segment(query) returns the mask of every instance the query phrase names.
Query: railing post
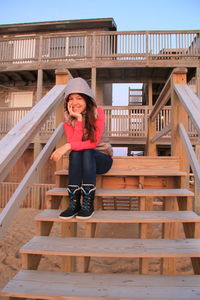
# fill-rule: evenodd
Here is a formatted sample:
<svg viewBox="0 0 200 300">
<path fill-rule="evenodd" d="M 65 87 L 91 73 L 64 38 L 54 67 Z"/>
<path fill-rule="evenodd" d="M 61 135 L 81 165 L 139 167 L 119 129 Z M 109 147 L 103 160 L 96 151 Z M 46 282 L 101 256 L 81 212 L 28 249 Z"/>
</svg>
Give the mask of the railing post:
<svg viewBox="0 0 200 300">
<path fill-rule="evenodd" d="M 171 156 L 175 156 L 180 158 L 180 163 L 181 171 L 185 171 L 188 172 L 189 165 L 188 162 L 187 155 L 184 149 L 184 148 L 179 131 L 179 122 L 180 124 L 181 122 L 187 131 L 188 123 L 188 116 L 186 111 L 181 103 L 178 98 L 173 88 L 174 83 L 175 84 L 186 84 L 187 82 L 186 75 L 187 73 L 187 69 L 183 68 L 176 68 L 173 72 L 171 76 L 171 102 L 172 106 L 171 125 L 172 123 L 171 130 Z M 182 186 L 186 186 L 187 180 L 183 182 L 182 181 Z"/>
<path fill-rule="evenodd" d="M 67 84 L 70 78 L 70 74 L 67 69 L 57 69 L 56 71 L 55 69 L 56 81 L 56 85 L 62 85 Z M 56 110 L 55 117 L 55 123 L 56 129 L 58 125 L 63 122 L 63 119 L 64 107 L 62 102 L 57 108 Z M 66 165 L 64 166 L 64 159 L 62 159 L 56 163 L 56 170 L 63 169 L 63 167 L 67 168 L 66 167 Z M 64 135 L 63 136 L 60 140 L 57 145 L 57 147 L 59 147 L 65 143 L 66 143 L 66 139 Z"/>
<path fill-rule="evenodd" d="M 156 156 L 157 154 L 157 147 L 155 142 L 151 142 L 151 140 L 156 134 L 156 119 L 152 120 L 151 119 L 149 116 L 148 122 L 148 126 L 147 141 L 147 149 L 145 150 L 145 154 L 148 156 Z"/>
</svg>

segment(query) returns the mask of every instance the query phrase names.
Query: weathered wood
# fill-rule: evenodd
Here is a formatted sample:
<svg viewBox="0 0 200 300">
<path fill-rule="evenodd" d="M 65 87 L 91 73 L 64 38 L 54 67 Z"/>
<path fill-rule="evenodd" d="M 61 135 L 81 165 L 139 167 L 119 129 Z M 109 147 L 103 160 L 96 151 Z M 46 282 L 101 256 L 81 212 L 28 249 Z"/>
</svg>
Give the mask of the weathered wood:
<svg viewBox="0 0 200 300">
<path fill-rule="evenodd" d="M 178 96 L 180 101 L 184 107 L 193 123 L 199 135 L 200 135 L 200 122 L 199 118 L 200 106 L 200 100 L 197 96 L 187 84 L 175 84 L 174 87 L 174 89 Z"/>
<path fill-rule="evenodd" d="M 56 81 L 56 85 L 67 85 L 68 82 L 71 77 L 71 75 L 67 69 L 57 69 L 56 71 L 55 69 Z M 56 127 L 61 123 L 63 123 L 64 107 L 63 103 L 60 103 L 57 107 L 55 113 L 56 117 L 55 124 L 56 122 Z M 64 134 L 64 132 L 62 136 L 60 139 L 57 143 L 56 148 L 58 148 L 64 144 L 66 143 L 66 138 Z M 56 170 L 62 169 L 63 167 L 63 157 L 57 162 L 56 163 Z"/>
<path fill-rule="evenodd" d="M 184 146 L 188 156 L 188 159 L 190 163 L 192 170 L 195 176 L 195 181 L 197 185 L 199 188 L 200 190 L 200 164 L 193 149 L 192 145 L 184 127 L 182 124 L 179 124 L 179 131 L 183 141 Z"/>
<path fill-rule="evenodd" d="M 17 211 L 21 203 L 24 199 L 29 189 L 33 183 L 35 178 L 42 168 L 45 162 L 46 162 L 55 146 L 56 142 L 60 137 L 63 131 L 63 127 L 61 124 L 54 133 L 49 141 L 44 147 L 23 179 L 17 188 L 1 213 L 0 218 L 0 235 L 4 233 L 9 224 L 12 222 L 13 218 Z"/>
<path fill-rule="evenodd" d="M 148 125 L 149 125 L 148 128 L 148 133 L 147 138 L 146 149 L 145 151 L 147 156 L 156 156 L 157 154 L 157 152 L 156 143 L 152 142 L 153 137 L 156 135 L 156 120 L 154 120 L 152 121 L 149 116 Z"/>
<path fill-rule="evenodd" d="M 190 191 L 186 189 L 130 189 L 132 188 L 126 189 L 103 189 L 100 188 L 96 189 L 96 196 L 101 197 L 121 197 L 119 196 L 128 197 L 135 197 L 133 196 L 142 197 L 154 197 L 158 196 L 163 197 L 190 197 L 194 195 L 193 192 Z M 68 194 L 66 189 L 64 188 L 55 188 L 48 190 L 46 194 L 49 196 L 67 196 Z"/>
<path fill-rule="evenodd" d="M 132 224 L 139 223 L 170 223 L 174 222 L 183 223 L 200 223 L 200 218 L 197 214 L 192 211 L 187 211 L 189 210 L 183 211 L 118 211 L 114 210 L 104 211 L 95 211 L 95 212 L 91 219 L 84 220 L 73 218 L 68 220 L 60 219 L 59 216 L 61 210 L 53 209 L 47 209 L 42 212 L 35 217 L 36 222 L 71 222 L 83 222 L 88 225 L 91 223 L 122 223 L 120 224 L 128 223 Z"/>
<path fill-rule="evenodd" d="M 35 270 L 37 269 L 41 259 L 42 255 L 34 254 L 24 254 L 24 256 L 23 254 L 21 258 L 22 260 L 22 268 L 24 269 Z"/>
<path fill-rule="evenodd" d="M 171 130 L 171 124 L 168 125 L 151 139 L 151 142 L 154 143 L 158 140 L 163 136 L 170 132 Z"/>
<path fill-rule="evenodd" d="M 88 299 L 105 299 L 150 300 L 154 299 L 171 300 L 199 300 L 200 286 L 200 280 L 198 275 L 185 275 L 183 280 L 182 276 L 151 276 L 127 274 L 91 274 L 65 273 L 45 271 L 31 271 L 23 270 L 18 273 L 4 288 L 0 295 L 7 297 L 16 296 L 18 297 L 42 299 L 70 300 L 81 299 L 85 300 Z"/>
<path fill-rule="evenodd" d="M 171 130 L 172 130 L 171 134 L 172 138 L 171 155 L 174 156 L 178 156 L 180 159 L 181 170 L 186 171 L 188 171 L 189 166 L 188 164 L 187 155 L 184 148 L 183 147 L 182 141 L 179 133 L 178 126 L 179 128 L 179 123 L 182 123 L 187 130 L 188 122 L 188 117 L 187 113 L 184 108 L 181 104 L 178 97 L 175 92 L 172 88 L 172 94 L 171 98 L 172 104 L 172 123 Z M 179 72 L 175 70 L 172 75 L 171 78 L 171 83 L 172 87 L 174 86 L 173 85 L 178 83 L 182 84 L 186 84 L 186 71 L 183 71 L 185 70 Z M 182 187 L 186 187 L 187 185 L 186 179 L 185 181 L 182 181 Z"/>
<path fill-rule="evenodd" d="M 168 223 L 164 223 L 163 226 L 163 238 L 166 239 L 173 239 L 178 238 L 177 233 L 177 228 L 178 222 L 170 222 Z M 173 275 L 171 274 L 176 274 L 176 260 L 173 258 L 165 258 L 160 261 L 162 262 L 161 269 L 161 273 L 164 274 Z M 170 198 L 166 198 L 164 204 L 164 208 L 167 212 L 167 210 L 172 211 L 177 211 L 178 207 L 176 199 Z"/>
<path fill-rule="evenodd" d="M 161 257 L 171 257 L 175 258 L 182 257 L 200 257 L 200 240 L 198 239 L 147 239 L 123 239 L 123 244 L 121 239 L 114 238 L 110 239 L 106 238 L 83 238 L 73 237 L 75 238 L 49 237 L 34 237 L 20 249 L 21 255 L 58 255 L 62 256 L 107 257 L 114 257 L 112 258 L 121 257 L 126 258 Z"/>
<path fill-rule="evenodd" d="M 24 151 L 32 140 L 33 137 L 40 128 L 47 118 L 61 101 L 65 90 L 65 85 L 61 85 L 59 86 L 55 86 L 28 112 L 24 118 L 20 120 L 18 124 L 12 129 L 10 131 L 5 137 L 1 139 L 0 144 L 0 181 L 3 181 L 10 169 L 15 163 L 20 156 Z"/>
</svg>

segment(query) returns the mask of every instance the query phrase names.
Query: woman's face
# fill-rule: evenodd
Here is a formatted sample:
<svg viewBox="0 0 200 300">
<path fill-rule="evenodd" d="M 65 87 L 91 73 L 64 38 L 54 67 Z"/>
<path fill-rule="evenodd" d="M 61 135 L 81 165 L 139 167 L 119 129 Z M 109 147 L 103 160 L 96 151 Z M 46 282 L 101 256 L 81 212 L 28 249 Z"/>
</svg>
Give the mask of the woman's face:
<svg viewBox="0 0 200 300">
<path fill-rule="evenodd" d="M 72 108 L 73 112 L 80 113 L 84 112 L 86 109 L 86 102 L 85 100 L 81 95 L 77 94 L 70 94 L 69 97 L 68 102 L 68 106 Z"/>
</svg>

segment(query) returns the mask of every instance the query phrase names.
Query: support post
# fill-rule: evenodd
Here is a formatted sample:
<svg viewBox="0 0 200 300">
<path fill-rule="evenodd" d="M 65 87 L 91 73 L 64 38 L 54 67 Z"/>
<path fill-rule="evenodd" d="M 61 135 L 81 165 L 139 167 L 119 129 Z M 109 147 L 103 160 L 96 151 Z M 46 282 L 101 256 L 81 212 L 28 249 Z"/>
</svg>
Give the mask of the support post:
<svg viewBox="0 0 200 300">
<path fill-rule="evenodd" d="M 157 156 L 157 147 L 155 142 L 153 143 L 152 144 L 151 140 L 156 134 L 156 119 L 155 119 L 152 121 L 149 117 L 148 122 L 148 127 L 147 142 L 147 146 L 146 155 L 149 156 Z"/>
<path fill-rule="evenodd" d="M 91 74 L 92 72 L 91 77 L 91 88 L 95 96 L 96 96 L 96 67 L 92 67 Z"/>
<path fill-rule="evenodd" d="M 42 98 L 43 82 L 43 71 L 42 69 L 38 69 L 37 84 L 36 102 L 37 102 Z M 39 134 L 37 135 L 36 135 L 34 143 L 34 162 L 36 158 L 42 150 L 42 145 L 40 142 Z M 40 206 L 40 192 L 38 188 L 36 187 L 35 186 L 33 194 L 34 204 L 34 208 L 38 209 L 42 208 Z M 40 183 L 40 175 L 38 175 L 35 179 L 34 183 Z"/>
<path fill-rule="evenodd" d="M 67 69 L 58 69 L 55 71 L 56 77 L 56 85 L 62 85 L 67 84 L 67 83 L 71 77 L 71 76 Z M 62 124 L 63 120 L 64 107 L 62 102 L 57 108 L 56 111 L 55 116 L 56 114 L 56 128 L 61 122 Z M 56 170 L 63 169 L 63 166 L 66 170 L 66 164 L 64 167 L 64 159 L 62 158 L 61 160 L 56 163 Z M 57 147 L 59 147 L 66 143 L 66 139 L 64 135 L 63 136 L 60 140 L 57 145 Z"/>
<path fill-rule="evenodd" d="M 179 157 L 180 161 L 180 165 L 181 171 L 189 172 L 188 171 L 189 167 L 187 155 L 182 142 L 181 137 L 179 133 L 179 123 L 182 123 L 186 130 L 187 132 L 188 126 L 188 117 L 187 113 L 178 98 L 173 88 L 174 83 L 175 84 L 186 84 L 187 82 L 186 78 L 187 70 L 188 69 L 182 68 L 178 68 L 173 71 L 173 72 L 171 76 L 171 94 L 172 114 L 172 118 L 171 145 L 171 155 L 174 156 Z M 187 187 L 188 178 L 184 178 L 184 181 L 182 178 L 181 186 L 183 187 Z"/>
</svg>

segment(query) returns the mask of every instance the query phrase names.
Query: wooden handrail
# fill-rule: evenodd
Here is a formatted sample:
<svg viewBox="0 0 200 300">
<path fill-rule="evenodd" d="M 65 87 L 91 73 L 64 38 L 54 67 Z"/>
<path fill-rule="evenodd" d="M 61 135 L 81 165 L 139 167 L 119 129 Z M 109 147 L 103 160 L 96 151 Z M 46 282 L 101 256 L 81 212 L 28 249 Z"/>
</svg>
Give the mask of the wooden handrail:
<svg viewBox="0 0 200 300">
<path fill-rule="evenodd" d="M 191 168 L 194 174 L 195 180 L 200 190 L 200 165 L 198 161 L 195 153 L 192 146 L 187 133 L 183 125 L 180 122 L 179 127 L 179 131 L 183 141 L 188 157 L 189 163 L 190 161 Z"/>
<path fill-rule="evenodd" d="M 10 130 L 8 134 L 0 141 L 0 181 L 3 181 L 12 167 L 25 150 L 31 141 L 34 136 L 39 130 L 46 120 L 59 104 L 63 101 L 63 97 L 66 85 L 56 85 L 28 112 L 24 118 L 20 120 L 16 126 Z"/>
<path fill-rule="evenodd" d="M 69 72 L 66 70 L 57 70 L 56 75 L 56 84 L 27 114 L 0 142 L 0 180 L 2 181 L 8 173 L 14 164 L 27 147 L 33 137 L 40 129 L 40 128 L 47 118 L 56 110 L 61 110 L 63 100 L 66 87 L 66 81 L 69 76 Z M 37 176 L 53 150 L 63 135 L 63 122 L 60 120 L 55 131 L 40 153 L 39 153 L 31 167 L 26 174 L 4 208 L 0 215 L 0 234 L 2 235 L 7 227 L 12 222 L 13 218 L 32 185 L 34 180 Z"/>
<path fill-rule="evenodd" d="M 24 177 L 11 197 L 3 210 L 0 215 L 0 235 L 2 235 L 5 231 L 12 221 L 17 209 L 19 208 L 21 203 L 24 199 L 26 195 L 31 187 L 33 183 L 35 178 L 39 173 L 47 160 L 48 160 L 49 156 L 53 150 L 63 133 L 63 123 L 61 123 L 57 128 L 53 134 L 36 159 Z"/>
<path fill-rule="evenodd" d="M 174 84 L 174 89 L 177 94 L 179 98 L 179 99 L 187 112 L 195 127 L 200 137 L 200 103 L 199 99 L 189 86 L 185 84 L 184 85 L 178 84 Z"/>
<path fill-rule="evenodd" d="M 200 136 L 200 100 L 192 90 L 186 83 L 186 77 L 187 69 L 175 69 L 172 73 L 161 93 L 157 101 L 158 101 L 149 117 L 149 129 L 147 138 L 146 149 L 147 156 L 148 155 L 156 154 L 156 141 L 171 130 L 172 132 L 171 155 L 180 157 L 181 170 L 186 172 L 189 163 L 194 174 L 196 184 L 196 188 L 200 191 L 200 165 L 192 146 L 188 134 L 188 116 Z M 168 99 L 171 98 L 172 112 L 171 124 L 169 124 L 158 133 L 156 134 L 155 125 L 156 127 L 155 118 L 167 102 L 166 99 Z M 197 203 L 197 211 L 200 204 Z M 182 182 L 183 185 L 187 183 Z"/>
</svg>

